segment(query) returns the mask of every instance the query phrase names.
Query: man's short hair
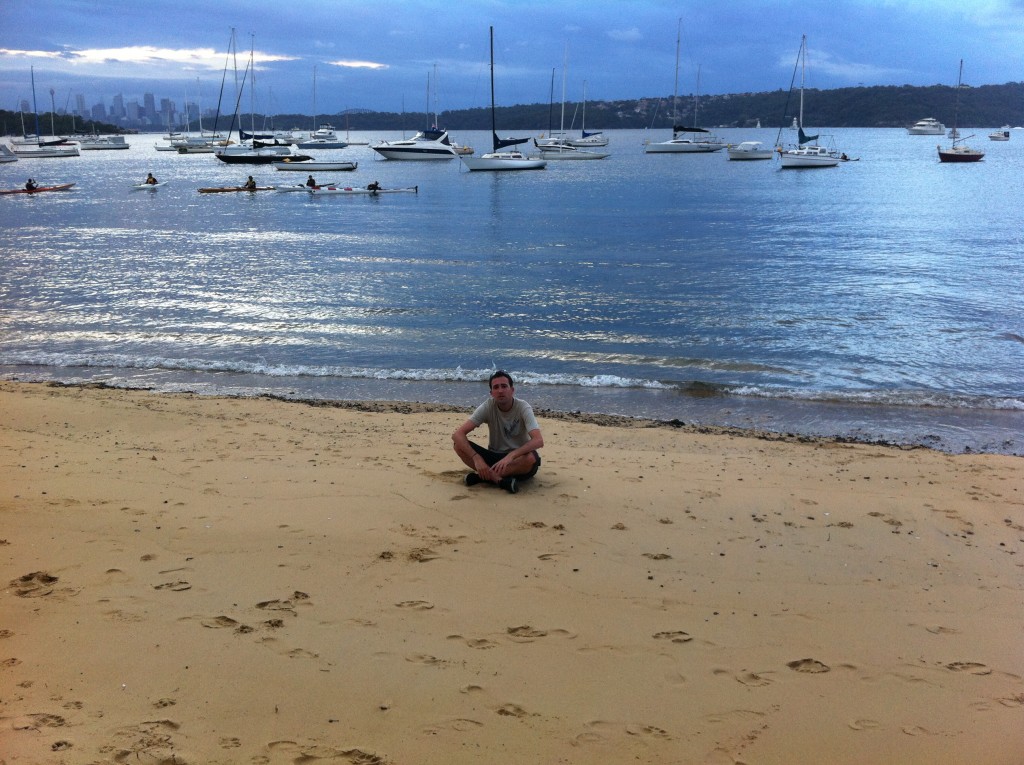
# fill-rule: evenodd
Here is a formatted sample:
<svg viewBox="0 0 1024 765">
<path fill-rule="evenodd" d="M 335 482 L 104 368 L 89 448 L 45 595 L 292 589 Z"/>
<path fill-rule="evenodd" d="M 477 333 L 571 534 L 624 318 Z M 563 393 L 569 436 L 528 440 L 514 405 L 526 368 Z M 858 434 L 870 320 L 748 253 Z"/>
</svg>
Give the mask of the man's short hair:
<svg viewBox="0 0 1024 765">
<path fill-rule="evenodd" d="M 493 380 L 500 377 L 504 377 L 507 378 L 509 386 L 514 388 L 514 384 L 513 379 L 509 373 L 502 370 L 498 370 L 491 374 L 488 380 L 488 384 L 489 388 L 493 386 Z"/>
</svg>

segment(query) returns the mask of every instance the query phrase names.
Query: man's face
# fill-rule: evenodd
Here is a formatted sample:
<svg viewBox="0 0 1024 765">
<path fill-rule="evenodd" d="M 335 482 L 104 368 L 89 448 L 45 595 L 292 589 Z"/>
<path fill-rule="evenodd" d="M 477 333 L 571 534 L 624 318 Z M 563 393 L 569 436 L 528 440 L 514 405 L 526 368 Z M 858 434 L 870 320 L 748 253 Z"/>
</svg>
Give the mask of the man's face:
<svg viewBox="0 0 1024 765">
<path fill-rule="evenodd" d="M 514 395 L 514 389 L 506 377 L 500 376 L 494 378 L 491 382 L 490 394 L 500 408 L 504 409 L 511 405 Z"/>
</svg>

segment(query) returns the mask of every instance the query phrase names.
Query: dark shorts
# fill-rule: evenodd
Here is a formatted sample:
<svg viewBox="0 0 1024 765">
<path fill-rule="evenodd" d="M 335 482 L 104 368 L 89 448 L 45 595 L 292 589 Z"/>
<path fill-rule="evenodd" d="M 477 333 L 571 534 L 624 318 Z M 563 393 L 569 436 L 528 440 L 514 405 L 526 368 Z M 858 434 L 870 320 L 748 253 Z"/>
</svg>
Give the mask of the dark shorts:
<svg viewBox="0 0 1024 765">
<path fill-rule="evenodd" d="M 470 444 L 476 453 L 480 455 L 490 467 L 506 456 L 507 452 L 499 452 L 490 450 L 470 441 Z M 535 476 L 541 464 L 541 457 L 535 449 L 532 453 L 535 459 L 535 462 L 532 468 L 527 474 L 517 475 L 515 477 L 521 480 L 526 480 Z"/>
</svg>

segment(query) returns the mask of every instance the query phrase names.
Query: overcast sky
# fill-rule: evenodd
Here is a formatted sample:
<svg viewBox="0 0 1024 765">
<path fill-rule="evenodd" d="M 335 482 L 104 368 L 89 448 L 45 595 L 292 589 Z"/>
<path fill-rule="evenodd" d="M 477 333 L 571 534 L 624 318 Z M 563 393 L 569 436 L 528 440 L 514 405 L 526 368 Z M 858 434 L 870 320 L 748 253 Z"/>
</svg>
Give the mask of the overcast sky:
<svg viewBox="0 0 1024 765">
<path fill-rule="evenodd" d="M 567 101 L 581 100 L 585 80 L 590 101 L 670 96 L 673 90 L 677 26 L 682 23 L 679 93 L 719 94 L 788 89 L 802 33 L 808 37 L 808 86 L 817 87 L 955 84 L 960 59 L 964 59 L 964 83 L 979 85 L 1024 80 L 1024 0 L 816 0 L 677 2 L 657 0 L 233 0 L 0 0 L 0 108 L 16 110 L 22 98 L 31 101 L 30 67 L 34 67 L 39 112 L 50 111 L 50 88 L 58 111 L 82 94 L 88 107 L 116 96 L 141 102 L 146 92 L 181 103 L 186 95 L 206 108 L 216 106 L 233 27 L 236 33 L 239 78 L 255 48 L 255 110 L 267 113 L 312 113 L 315 78 L 317 113 L 329 115 L 350 107 L 411 113 L 489 105 L 488 26 L 494 26 L 498 105 L 547 102 L 555 69 L 555 100 L 560 100 L 564 60 Z M 235 60 L 229 66 L 225 110 L 233 110 Z M 242 111 L 248 111 L 250 92 L 244 92 Z"/>
</svg>

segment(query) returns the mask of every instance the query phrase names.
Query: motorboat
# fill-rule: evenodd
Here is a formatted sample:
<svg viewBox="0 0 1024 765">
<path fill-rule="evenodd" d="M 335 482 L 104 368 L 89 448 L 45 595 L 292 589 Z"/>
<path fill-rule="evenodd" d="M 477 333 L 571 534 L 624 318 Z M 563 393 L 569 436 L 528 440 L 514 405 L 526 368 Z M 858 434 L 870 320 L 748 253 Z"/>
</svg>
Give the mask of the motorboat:
<svg viewBox="0 0 1024 765">
<path fill-rule="evenodd" d="M 989 134 L 989 139 L 993 141 L 1006 141 L 1010 140 L 1010 128 L 1008 125 L 1004 125 L 1003 127 Z"/>
<path fill-rule="evenodd" d="M 94 150 L 126 150 L 130 148 L 124 136 L 118 135 L 105 136 L 93 135 L 86 135 L 75 138 L 80 147 L 81 151 Z"/>
<path fill-rule="evenodd" d="M 327 124 L 323 124 L 318 128 L 311 132 L 308 138 L 300 141 L 296 143 L 297 148 L 304 150 L 313 149 L 343 149 L 349 144 L 337 135 L 333 126 Z"/>
<path fill-rule="evenodd" d="M 908 135 L 943 135 L 945 132 L 945 126 L 940 122 L 934 118 L 929 117 L 918 121 L 913 125 L 907 128 Z"/>
<path fill-rule="evenodd" d="M 407 139 L 395 141 L 383 141 L 370 147 L 385 159 L 394 160 L 450 160 L 459 155 L 449 138 L 447 131 L 435 128 L 431 128 L 416 133 L 411 139 Z"/>
<path fill-rule="evenodd" d="M 759 141 L 745 141 L 735 145 L 729 145 L 727 148 L 728 160 L 765 160 L 772 159 L 774 155 L 774 149 L 765 147 L 763 143 Z"/>
</svg>

